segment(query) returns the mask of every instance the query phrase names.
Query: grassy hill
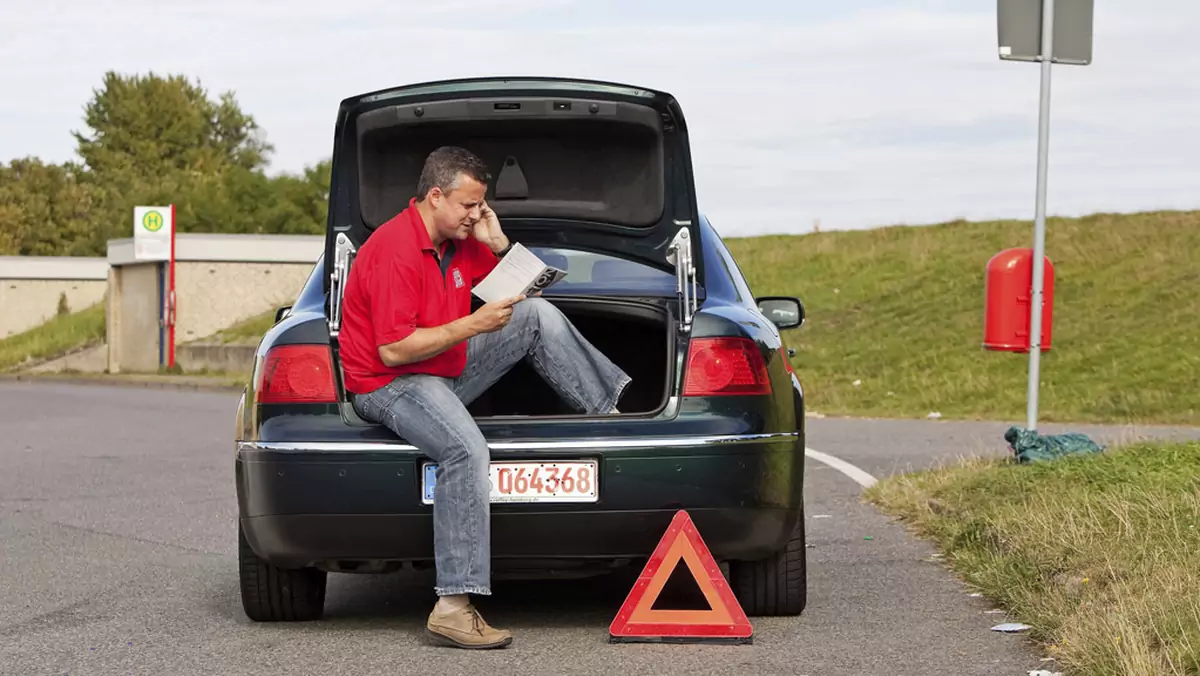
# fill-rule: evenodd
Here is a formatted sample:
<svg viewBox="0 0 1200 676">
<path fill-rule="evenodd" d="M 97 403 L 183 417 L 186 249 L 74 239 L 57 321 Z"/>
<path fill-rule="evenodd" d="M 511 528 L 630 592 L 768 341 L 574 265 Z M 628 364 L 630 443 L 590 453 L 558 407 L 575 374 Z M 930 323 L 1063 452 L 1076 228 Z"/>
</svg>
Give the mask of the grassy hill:
<svg viewBox="0 0 1200 676">
<path fill-rule="evenodd" d="M 808 409 L 828 414 L 923 416 L 936 410 L 947 417 L 972 417 L 1024 421 L 1028 355 L 990 352 L 982 348 L 986 261 L 1001 249 L 1032 246 L 1032 223 L 1024 220 L 980 223 L 956 222 L 933 226 L 730 239 L 729 245 L 756 294 L 798 295 L 807 305 L 808 324 L 788 337 L 798 352 L 793 361 L 809 396 Z M 1056 270 L 1052 350 L 1042 356 L 1041 420 L 1200 423 L 1200 212 L 1157 212 L 1047 220 L 1047 253 Z"/>
<path fill-rule="evenodd" d="M 0 339 L 0 372 L 14 370 L 25 364 L 49 359 L 102 342 L 105 336 L 106 303 L 102 301 L 78 312 L 56 316 L 47 322 L 29 330 Z"/>
<path fill-rule="evenodd" d="M 258 345 L 267 331 L 274 325 L 275 309 L 271 309 L 226 328 L 210 336 L 199 339 L 193 342 L 245 345 Z"/>
</svg>

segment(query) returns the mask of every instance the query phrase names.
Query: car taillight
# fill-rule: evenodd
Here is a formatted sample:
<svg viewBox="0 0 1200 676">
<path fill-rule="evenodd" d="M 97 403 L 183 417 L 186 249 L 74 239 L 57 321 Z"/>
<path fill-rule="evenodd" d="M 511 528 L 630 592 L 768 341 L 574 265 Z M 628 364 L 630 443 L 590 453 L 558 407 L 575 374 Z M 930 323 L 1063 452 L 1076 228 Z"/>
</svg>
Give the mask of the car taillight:
<svg viewBox="0 0 1200 676">
<path fill-rule="evenodd" d="M 765 363 L 758 347 L 753 341 L 745 338 L 715 337 L 691 339 L 685 375 L 684 396 L 739 395 L 770 394 L 771 388 Z"/>
<path fill-rule="evenodd" d="M 271 348 L 265 357 L 258 386 L 257 398 L 260 403 L 337 403 L 337 398 L 333 375 L 332 357 L 329 346 L 319 345 L 283 345 Z"/>
</svg>

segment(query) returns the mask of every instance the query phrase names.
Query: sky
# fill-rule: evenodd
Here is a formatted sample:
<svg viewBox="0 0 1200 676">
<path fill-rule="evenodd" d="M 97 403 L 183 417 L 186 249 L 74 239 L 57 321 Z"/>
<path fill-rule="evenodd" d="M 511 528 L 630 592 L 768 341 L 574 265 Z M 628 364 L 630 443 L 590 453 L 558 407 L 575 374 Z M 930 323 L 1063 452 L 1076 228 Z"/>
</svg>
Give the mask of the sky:
<svg viewBox="0 0 1200 676">
<path fill-rule="evenodd" d="M 330 154 L 336 105 L 347 96 L 413 82 L 482 75 L 558 75 L 615 81 L 668 91 L 678 97 L 688 121 L 700 204 L 723 236 L 812 231 L 940 222 L 953 219 L 1034 218 L 1040 66 L 998 59 L 995 0 L 775 0 L 761 3 L 706 0 L 344 0 L 2 0 L 0 16 L 0 161 L 31 155 L 59 163 L 74 158 L 72 131 L 83 131 L 83 108 L 107 71 L 188 75 L 215 95 L 231 89 L 275 147 L 270 171 L 296 171 Z M 1187 46 L 1200 31 L 1200 3 L 1195 0 L 1097 0 L 1092 65 L 1053 67 L 1048 209 L 1052 215 L 1200 208 L 1200 51 Z"/>
</svg>

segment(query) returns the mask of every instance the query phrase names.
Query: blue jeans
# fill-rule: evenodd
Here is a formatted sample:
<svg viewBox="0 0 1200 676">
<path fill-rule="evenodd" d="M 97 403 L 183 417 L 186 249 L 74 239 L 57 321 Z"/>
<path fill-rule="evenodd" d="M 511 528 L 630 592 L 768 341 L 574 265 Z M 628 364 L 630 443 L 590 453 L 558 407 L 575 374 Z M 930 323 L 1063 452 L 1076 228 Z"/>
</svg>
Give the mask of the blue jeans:
<svg viewBox="0 0 1200 676">
<path fill-rule="evenodd" d="M 463 374 L 453 379 L 421 374 L 401 376 L 379 389 L 354 398 L 354 409 L 364 419 L 383 424 L 438 464 L 434 493 L 433 520 L 437 595 L 490 594 L 490 448 L 466 407 L 522 359 L 528 359 L 532 367 L 575 409 L 591 415 L 611 412 L 631 378 L 589 343 L 556 307 L 540 297 L 517 302 L 510 322 L 498 331 L 478 335 L 468 340 L 467 361 Z"/>
</svg>

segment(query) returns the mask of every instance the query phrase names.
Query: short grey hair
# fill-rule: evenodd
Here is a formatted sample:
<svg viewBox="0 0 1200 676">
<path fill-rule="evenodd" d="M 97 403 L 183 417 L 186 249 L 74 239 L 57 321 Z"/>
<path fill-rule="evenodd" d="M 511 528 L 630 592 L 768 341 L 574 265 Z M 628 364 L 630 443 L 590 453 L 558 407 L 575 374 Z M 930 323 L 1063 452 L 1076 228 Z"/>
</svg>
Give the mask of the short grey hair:
<svg viewBox="0 0 1200 676">
<path fill-rule="evenodd" d="M 464 174 L 485 185 L 487 184 L 490 178 L 486 164 L 477 156 L 464 148 L 453 146 L 442 146 L 435 150 L 427 157 L 418 181 L 416 198 L 423 201 L 435 186 L 447 193 L 459 186 L 459 177 Z"/>
</svg>

